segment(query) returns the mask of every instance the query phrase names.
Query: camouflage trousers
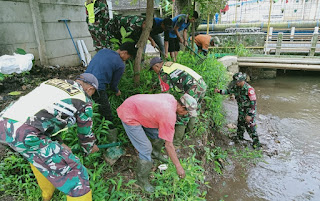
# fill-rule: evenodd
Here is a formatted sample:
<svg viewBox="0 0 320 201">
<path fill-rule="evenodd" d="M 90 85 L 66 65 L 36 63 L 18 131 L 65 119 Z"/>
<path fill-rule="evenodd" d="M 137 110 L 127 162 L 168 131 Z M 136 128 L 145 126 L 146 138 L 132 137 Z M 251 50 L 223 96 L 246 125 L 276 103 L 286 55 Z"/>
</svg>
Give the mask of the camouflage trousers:
<svg viewBox="0 0 320 201">
<path fill-rule="evenodd" d="M 246 114 L 245 114 L 243 109 L 241 110 L 240 108 L 238 116 L 237 133 L 237 137 L 241 140 L 245 139 L 244 138 L 244 132 L 247 131 L 249 135 L 252 139 L 253 140 L 253 144 L 255 145 L 259 143 L 259 139 L 256 130 L 257 130 L 257 126 L 255 122 L 255 117 L 254 115 L 249 123 L 247 123 L 245 117 L 246 119 Z"/>
<path fill-rule="evenodd" d="M 86 194 L 90 191 L 89 178 L 86 168 L 83 166 L 78 158 L 64 148 L 58 143 L 52 140 L 37 129 L 26 124 L 14 121 L 14 120 L 0 118 L 0 142 L 6 144 L 19 153 L 30 163 L 36 167 L 57 189 L 72 197 L 79 197 Z"/>
<path fill-rule="evenodd" d="M 193 97 L 197 102 L 198 106 L 198 113 L 200 112 L 201 106 L 201 102 L 205 95 L 207 88 L 207 86 L 203 79 L 201 78 L 196 85 L 193 85 L 186 93 Z M 177 120 L 176 124 L 181 125 L 187 125 L 190 119 L 190 116 L 187 115 L 182 117 L 181 116 L 177 116 Z"/>
</svg>

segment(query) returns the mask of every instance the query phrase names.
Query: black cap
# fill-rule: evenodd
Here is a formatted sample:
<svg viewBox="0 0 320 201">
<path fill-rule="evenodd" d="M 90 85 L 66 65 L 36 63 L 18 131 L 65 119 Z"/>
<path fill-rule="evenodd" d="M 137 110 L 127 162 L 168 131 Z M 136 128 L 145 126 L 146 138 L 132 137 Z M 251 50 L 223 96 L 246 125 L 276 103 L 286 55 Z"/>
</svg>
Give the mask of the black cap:
<svg viewBox="0 0 320 201">
<path fill-rule="evenodd" d="M 163 23 L 165 27 L 165 29 L 170 31 L 171 30 L 173 29 L 172 20 L 171 18 L 165 18 L 163 21 Z"/>
<path fill-rule="evenodd" d="M 130 56 L 134 58 L 136 57 L 137 52 L 137 48 L 135 47 L 135 43 L 131 42 L 126 42 L 124 43 L 118 48 L 122 51 L 127 51 Z"/>
<path fill-rule="evenodd" d="M 193 18 L 198 19 L 199 16 L 197 11 L 193 11 L 193 13 L 192 17 L 195 17 Z"/>
</svg>

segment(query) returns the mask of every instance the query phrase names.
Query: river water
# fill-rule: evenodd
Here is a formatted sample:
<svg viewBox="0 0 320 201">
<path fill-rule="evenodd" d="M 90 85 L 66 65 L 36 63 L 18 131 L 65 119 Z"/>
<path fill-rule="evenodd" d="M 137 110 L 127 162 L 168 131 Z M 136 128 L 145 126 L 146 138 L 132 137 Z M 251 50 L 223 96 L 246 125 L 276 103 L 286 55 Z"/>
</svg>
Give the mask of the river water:
<svg viewBox="0 0 320 201">
<path fill-rule="evenodd" d="M 316 201 L 320 201 L 320 73 L 314 72 L 300 72 L 296 71 L 283 74 L 274 79 L 258 80 L 250 83 L 256 90 L 258 102 L 258 132 L 261 142 L 266 144 L 266 150 L 273 152 L 276 150 L 278 154 L 273 156 L 269 156 L 265 153 L 263 158 L 265 162 L 260 162 L 255 166 L 244 172 L 241 168 L 234 167 L 232 164 L 226 167 L 224 178 L 208 192 L 207 200 L 257 201 L 261 200 L 280 201 L 306 201 L 304 200 Z M 233 107 L 231 102 L 227 103 L 227 110 Z"/>
</svg>

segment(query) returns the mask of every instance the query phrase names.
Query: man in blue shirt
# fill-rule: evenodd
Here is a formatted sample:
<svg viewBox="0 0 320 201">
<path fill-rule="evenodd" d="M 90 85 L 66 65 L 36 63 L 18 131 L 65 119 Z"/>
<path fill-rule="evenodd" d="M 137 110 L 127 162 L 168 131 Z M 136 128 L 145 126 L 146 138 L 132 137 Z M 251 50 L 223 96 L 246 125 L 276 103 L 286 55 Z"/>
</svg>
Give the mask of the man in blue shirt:
<svg viewBox="0 0 320 201">
<path fill-rule="evenodd" d="M 198 15 L 197 11 L 194 11 L 192 16 L 181 14 L 177 16 L 172 19 L 173 26 L 173 30 L 169 32 L 169 46 L 165 51 L 166 58 L 169 50 L 170 54 L 170 55 L 174 62 L 176 62 L 177 55 L 180 49 L 180 45 L 179 42 L 186 46 L 187 44 L 187 30 L 190 24 L 191 23 L 195 22 L 196 19 L 198 19 Z M 178 32 L 183 31 L 183 39 Z"/>
<path fill-rule="evenodd" d="M 93 74 L 97 78 L 99 83 L 98 92 L 93 98 L 95 102 L 99 104 L 99 108 L 98 110 L 101 115 L 107 120 L 112 121 L 112 114 L 110 104 L 108 98 L 107 91 L 106 93 L 107 86 L 116 93 L 116 96 L 120 96 L 121 92 L 118 88 L 119 82 L 124 72 L 125 68 L 125 63 L 129 58 L 133 58 L 136 56 L 137 48 L 135 48 L 135 44 L 130 42 L 126 42 L 128 43 L 123 43 L 117 51 L 115 51 L 108 49 L 103 49 L 97 52 L 97 53 L 92 59 L 85 72 Z M 109 125 L 110 130 L 114 128 L 113 125 Z"/>
<path fill-rule="evenodd" d="M 153 21 L 153 25 L 151 30 L 150 35 L 148 39 L 150 40 L 152 46 L 155 47 L 156 45 L 157 44 L 159 48 L 162 55 L 164 54 L 165 50 L 164 46 L 166 46 L 166 48 L 168 48 L 169 32 L 170 31 L 172 30 L 172 20 L 169 18 L 162 19 L 160 18 L 154 18 Z M 163 42 L 160 35 L 160 34 L 164 32 L 164 37 L 165 45 Z"/>
</svg>

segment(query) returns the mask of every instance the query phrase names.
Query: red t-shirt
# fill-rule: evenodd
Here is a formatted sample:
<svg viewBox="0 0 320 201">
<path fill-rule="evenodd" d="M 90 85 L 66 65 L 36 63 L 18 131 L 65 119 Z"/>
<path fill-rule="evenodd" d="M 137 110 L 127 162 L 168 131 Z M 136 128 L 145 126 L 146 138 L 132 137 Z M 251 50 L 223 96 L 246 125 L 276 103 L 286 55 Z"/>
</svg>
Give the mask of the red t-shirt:
<svg viewBox="0 0 320 201">
<path fill-rule="evenodd" d="M 172 143 L 175 130 L 177 103 L 176 99 L 170 94 L 138 94 L 128 98 L 117 108 L 117 112 L 119 117 L 122 121 L 128 125 L 141 125 L 147 128 L 159 128 L 159 138 L 163 139 Z"/>
</svg>

